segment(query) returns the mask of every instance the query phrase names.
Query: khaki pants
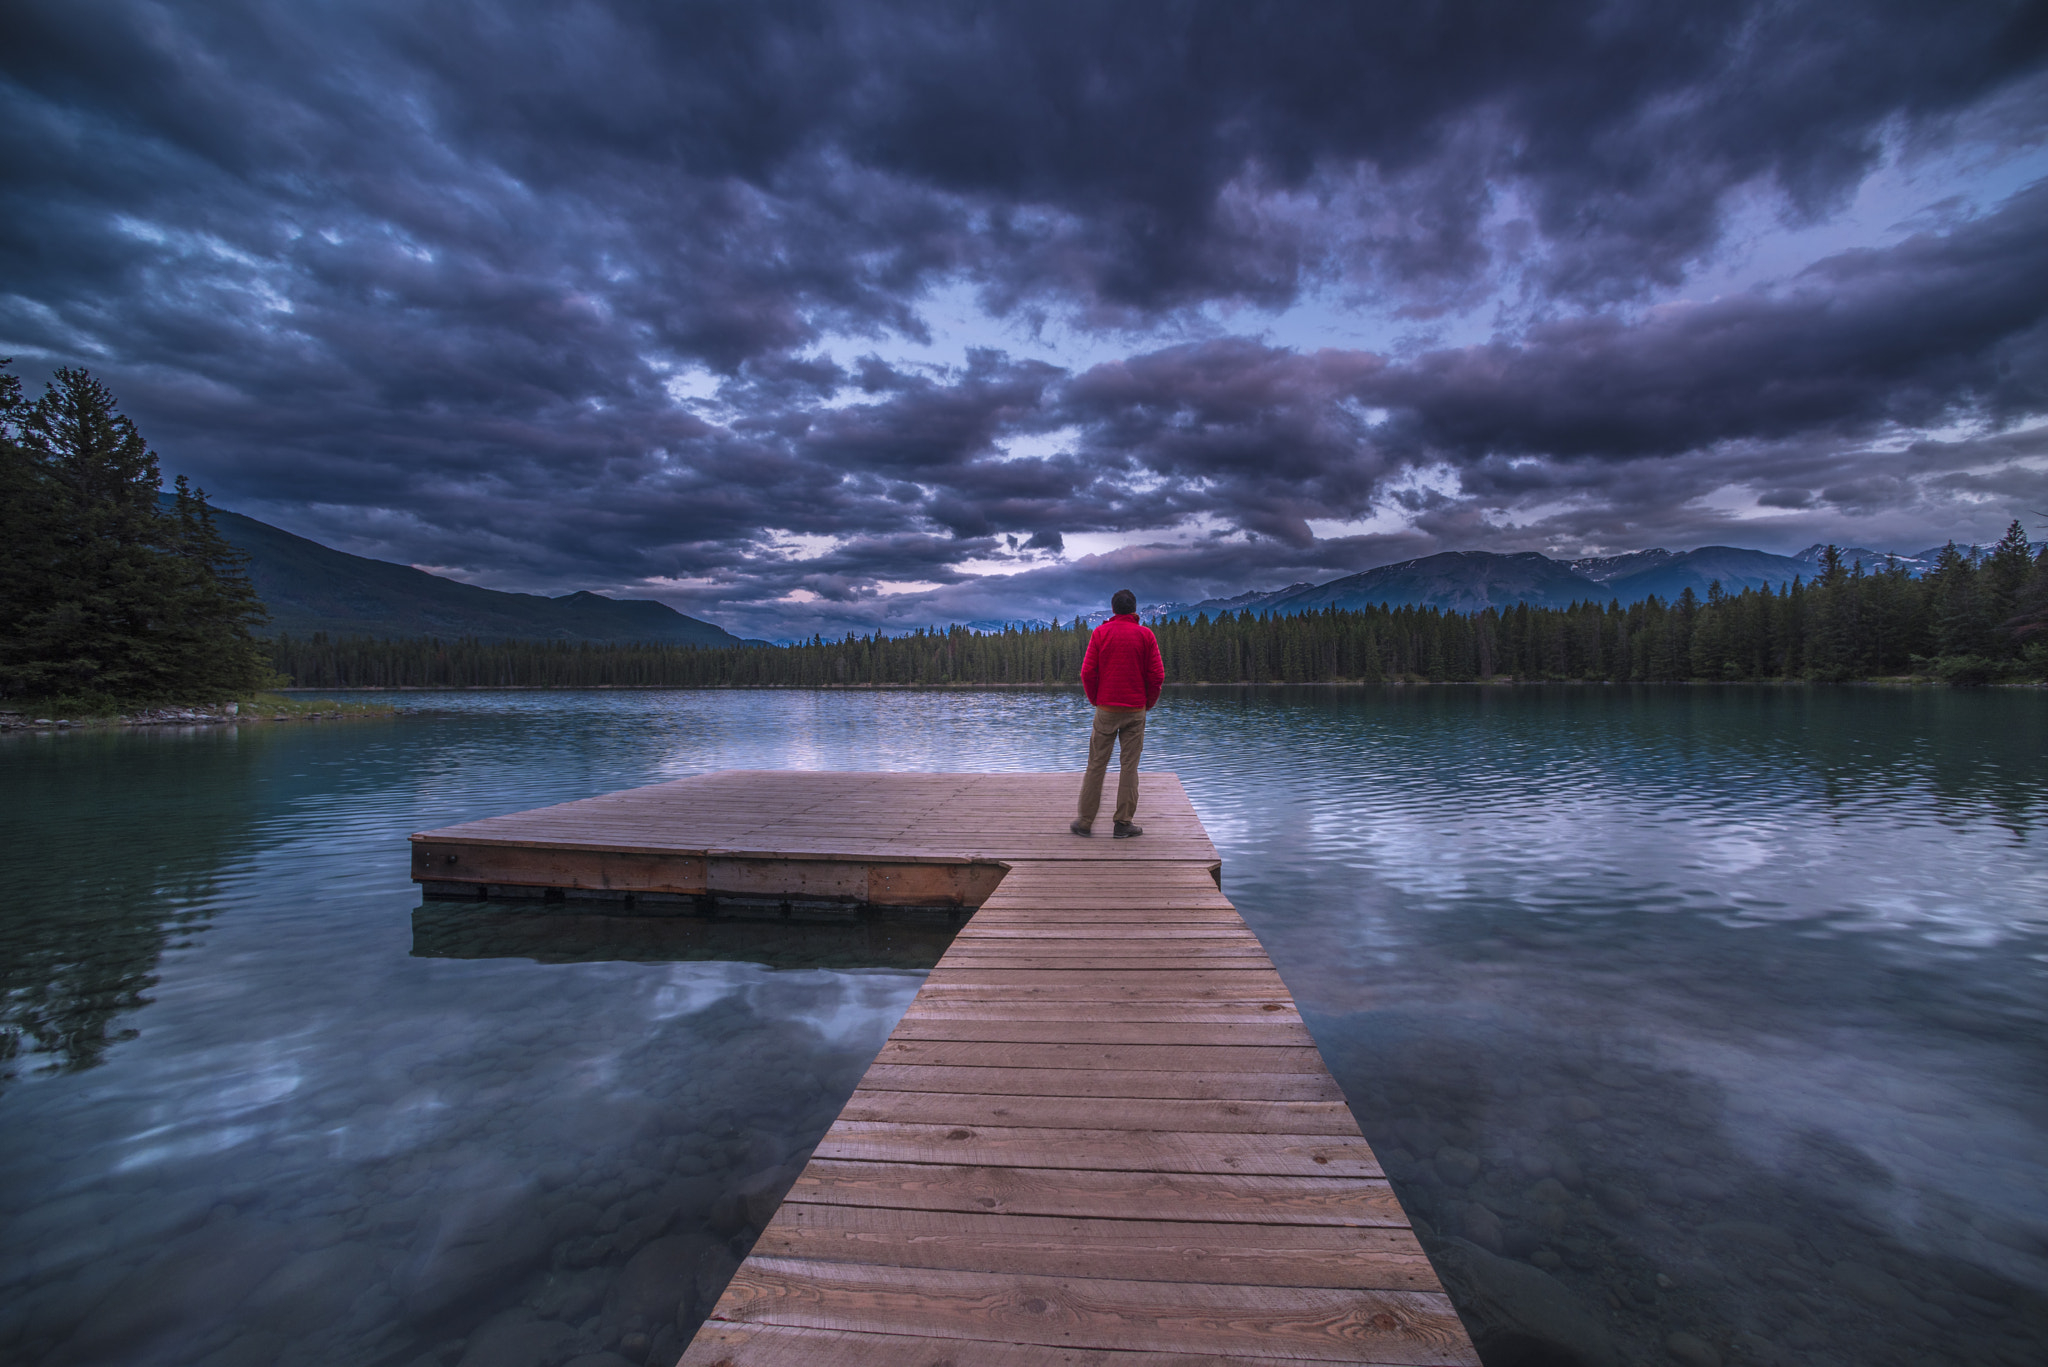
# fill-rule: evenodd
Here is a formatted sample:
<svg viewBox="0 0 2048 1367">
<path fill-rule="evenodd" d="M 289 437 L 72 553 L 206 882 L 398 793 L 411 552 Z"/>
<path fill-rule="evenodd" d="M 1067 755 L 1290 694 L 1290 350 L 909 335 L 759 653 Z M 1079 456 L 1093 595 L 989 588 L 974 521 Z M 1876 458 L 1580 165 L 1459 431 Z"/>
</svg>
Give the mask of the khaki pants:
<svg viewBox="0 0 2048 1367">
<path fill-rule="evenodd" d="M 1146 710 L 1097 707 L 1091 733 L 1088 761 L 1080 793 L 1078 814 L 1081 822 L 1091 827 L 1099 811 L 1106 772 L 1112 747 L 1119 748 L 1121 764 L 1113 822 L 1128 823 L 1134 819 L 1139 793 L 1139 763 L 1143 746 Z"/>
</svg>

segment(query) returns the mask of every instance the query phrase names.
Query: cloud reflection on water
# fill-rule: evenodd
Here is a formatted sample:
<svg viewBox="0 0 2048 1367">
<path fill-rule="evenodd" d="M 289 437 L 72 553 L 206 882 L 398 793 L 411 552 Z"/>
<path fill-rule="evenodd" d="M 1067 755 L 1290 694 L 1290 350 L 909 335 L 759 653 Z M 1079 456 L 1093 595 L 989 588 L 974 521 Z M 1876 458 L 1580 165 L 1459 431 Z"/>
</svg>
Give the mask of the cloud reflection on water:
<svg viewBox="0 0 2048 1367">
<path fill-rule="evenodd" d="M 1224 885 L 1268 946 L 1405 1199 L 1453 1266 L 1463 1238 L 1544 1273 L 1630 1351 L 1656 1361 L 1672 1331 L 1798 1363 L 1993 1362 L 2048 1344 L 2048 1171 L 2040 1061 L 2048 866 L 2037 834 L 2048 791 L 2034 758 L 2048 748 L 2039 696 L 1818 689 L 1388 689 L 1171 692 L 1148 733 L 1148 761 L 1179 772 L 1224 856 Z M 108 964 L 115 995 L 77 994 L 84 1072 L 22 1075 L 0 1099 L 0 1346 L 98 1342 L 136 1362 L 237 1350 L 346 1361 L 476 1337 L 507 1314 L 611 1344 L 640 1332 L 654 1353 L 695 1320 L 920 981 L 915 970 L 637 962 L 598 935 L 561 961 L 413 957 L 423 913 L 403 866 L 406 831 L 717 768 L 1073 769 L 1086 709 L 1072 693 L 407 695 L 434 718 L 241 738 L 80 737 L 11 755 L 30 847 L 50 851 L 6 926 L 50 983 L 90 982 Z M 117 1315 L 171 1285 L 155 1251 L 212 1258 L 235 1291 L 169 1319 Z M 620 1269 L 643 1256 L 673 1271 L 667 1308 L 617 1303 Z"/>
</svg>

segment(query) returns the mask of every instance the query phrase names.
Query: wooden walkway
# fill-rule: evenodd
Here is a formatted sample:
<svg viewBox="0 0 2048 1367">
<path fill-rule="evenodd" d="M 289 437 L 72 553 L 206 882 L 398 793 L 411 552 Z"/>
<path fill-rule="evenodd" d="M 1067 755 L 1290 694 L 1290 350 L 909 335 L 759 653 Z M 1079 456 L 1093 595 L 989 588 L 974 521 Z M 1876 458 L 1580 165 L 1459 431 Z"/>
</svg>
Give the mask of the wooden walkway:
<svg viewBox="0 0 2048 1367">
<path fill-rule="evenodd" d="M 1278 1363 L 1477 1364 L 1474 1350 L 1269 958 L 1218 888 L 1215 851 L 1173 775 L 1146 774 L 1141 840 L 1080 839 L 1065 832 L 1077 775 L 726 774 L 499 819 L 414 837 L 437 850 L 501 839 L 553 850 L 560 869 L 610 838 L 662 856 L 996 865 L 998 879 L 930 976 L 681 1360 L 684 1367 L 1272 1367 Z M 719 817 L 716 825 L 674 821 L 689 806 Z"/>
</svg>

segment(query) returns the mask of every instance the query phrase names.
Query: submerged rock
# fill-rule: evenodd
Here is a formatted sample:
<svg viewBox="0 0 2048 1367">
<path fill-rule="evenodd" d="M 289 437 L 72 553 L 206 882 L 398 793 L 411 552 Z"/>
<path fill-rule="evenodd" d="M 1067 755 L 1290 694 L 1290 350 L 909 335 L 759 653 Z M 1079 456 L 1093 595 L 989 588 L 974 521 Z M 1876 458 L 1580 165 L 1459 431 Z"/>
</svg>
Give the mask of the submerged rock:
<svg viewBox="0 0 2048 1367">
<path fill-rule="evenodd" d="M 1903 1292 L 1898 1282 L 1880 1269 L 1852 1260 L 1844 1260 L 1834 1264 L 1831 1270 L 1832 1278 L 1840 1285 L 1868 1303 L 1879 1306 L 1895 1305 L 1903 1298 Z"/>
<path fill-rule="evenodd" d="M 282 1360 L 287 1341 L 281 1334 L 259 1330 L 238 1337 L 223 1347 L 198 1360 L 192 1367 L 272 1367 Z"/>
<path fill-rule="evenodd" d="M 562 1269 L 550 1274 L 531 1297 L 529 1303 L 541 1318 L 581 1323 L 603 1301 L 613 1278 L 607 1269 L 591 1269 L 575 1272 Z"/>
<path fill-rule="evenodd" d="M 1636 1214 L 1640 1208 L 1640 1200 L 1633 1192 L 1618 1184 L 1610 1182 L 1601 1182 L 1594 1187 L 1594 1195 L 1600 1206 L 1612 1215 L 1625 1218 Z"/>
<path fill-rule="evenodd" d="M 692 1286 L 702 1240 L 673 1235 L 647 1244 L 627 1263 L 611 1285 L 603 1313 L 603 1335 L 609 1343 L 630 1332 L 645 1332 L 676 1319 L 679 1302 L 686 1298 Z"/>
<path fill-rule="evenodd" d="M 1485 1367 L 1618 1367 L 1605 1327 L 1579 1303 L 1562 1282 L 1536 1267 L 1496 1256 L 1470 1241 L 1453 1238 L 1440 1241 L 1428 1251 L 1468 1328 Z"/>
<path fill-rule="evenodd" d="M 1792 1255 L 1797 1249 L 1797 1242 L 1791 1234 L 1779 1227 L 1755 1221 L 1730 1220 L 1708 1223 L 1699 1227 L 1699 1233 L 1717 1250 L 1727 1255 L 1738 1257 L 1764 1252 L 1784 1256 Z"/>
<path fill-rule="evenodd" d="M 398 1286 L 410 1316 L 423 1319 L 450 1310 L 469 1299 L 490 1293 L 544 1260 L 550 1246 L 547 1229 L 543 1221 L 516 1207 L 500 1211 L 477 1224 L 462 1224 L 453 1213 L 436 1222 L 432 1237 Z"/>
<path fill-rule="evenodd" d="M 1665 1348 L 1670 1357 L 1684 1367 L 1722 1367 L 1722 1357 L 1714 1347 L 1695 1335 L 1684 1331 L 1674 1331 L 1666 1337 Z"/>
<path fill-rule="evenodd" d="M 1477 1156 L 1466 1150 L 1448 1146 L 1438 1150 L 1435 1156 L 1434 1167 L 1437 1175 L 1445 1183 L 1456 1186 L 1466 1186 L 1473 1182 L 1479 1173 L 1480 1163 Z"/>
<path fill-rule="evenodd" d="M 360 1243 L 344 1242 L 299 1255 L 266 1279 L 250 1297 L 242 1312 L 263 1326 L 280 1330 L 323 1326 L 346 1311 L 379 1270 L 375 1252 Z"/>
<path fill-rule="evenodd" d="M 470 1337 L 458 1367 L 556 1367 L 590 1347 L 573 1328 L 565 1324 L 537 1319 L 525 1309 L 515 1309 L 495 1316 Z"/>
<path fill-rule="evenodd" d="M 150 1345 L 161 1336 L 177 1334 L 221 1320 L 278 1268 L 279 1257 L 288 1249 L 286 1232 L 274 1225 L 244 1218 L 227 1218 L 173 1241 L 163 1253 L 121 1282 L 52 1359 L 57 1363 L 131 1362 L 150 1356 Z"/>
<path fill-rule="evenodd" d="M 1493 1211 L 1486 1206 L 1476 1201 L 1465 1206 L 1462 1217 L 1462 1223 L 1465 1235 L 1472 1242 L 1493 1253 L 1501 1252 L 1504 1245 L 1504 1233 L 1502 1223 Z"/>
</svg>

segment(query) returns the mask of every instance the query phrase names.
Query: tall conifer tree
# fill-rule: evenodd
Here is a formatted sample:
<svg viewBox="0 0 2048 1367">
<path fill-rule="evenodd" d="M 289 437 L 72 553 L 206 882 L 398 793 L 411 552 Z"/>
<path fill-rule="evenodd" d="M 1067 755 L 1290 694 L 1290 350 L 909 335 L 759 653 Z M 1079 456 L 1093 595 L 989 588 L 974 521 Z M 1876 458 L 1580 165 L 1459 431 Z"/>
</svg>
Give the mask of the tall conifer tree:
<svg viewBox="0 0 2048 1367">
<path fill-rule="evenodd" d="M 2033 559 L 2032 548 L 2021 523 L 2014 519 L 2001 539 L 1985 557 L 1981 569 L 1986 614 L 1994 628 L 1994 638 L 2003 648 L 1999 653 L 2012 654 L 2015 643 L 2006 624 L 2018 610 L 2020 595 L 2030 575 Z"/>
<path fill-rule="evenodd" d="M 1950 540 L 1938 555 L 1936 567 L 1927 577 L 1933 631 L 1937 652 L 1944 657 L 1981 656 L 1988 650 L 1989 637 L 1977 565 Z"/>
<path fill-rule="evenodd" d="M 263 615 L 237 553 L 220 537 L 202 495 L 181 484 L 173 513 L 160 508 L 161 472 L 157 458 L 106 387 L 81 369 L 60 368 L 40 399 L 26 403 L 12 375 L 0 396 L 0 491 L 5 497 L 0 555 L 0 690 L 12 695 L 93 697 L 112 702 L 219 699 L 254 690 L 269 673 L 248 628 Z"/>
</svg>

